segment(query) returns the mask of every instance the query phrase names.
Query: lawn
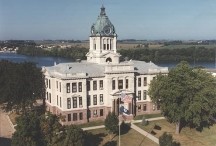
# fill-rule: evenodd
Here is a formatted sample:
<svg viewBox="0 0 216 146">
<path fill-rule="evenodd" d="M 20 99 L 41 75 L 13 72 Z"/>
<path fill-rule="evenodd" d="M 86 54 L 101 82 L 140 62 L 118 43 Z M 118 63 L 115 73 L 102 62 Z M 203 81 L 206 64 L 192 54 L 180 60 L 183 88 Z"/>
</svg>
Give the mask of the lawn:
<svg viewBox="0 0 216 146">
<path fill-rule="evenodd" d="M 163 117 L 160 113 L 158 114 L 150 114 L 138 115 L 133 119 L 136 120 L 142 120 L 143 117 L 147 118 L 146 119 L 150 118 Z"/>
<path fill-rule="evenodd" d="M 157 144 L 140 134 L 134 130 L 132 129 L 126 132 L 128 133 L 123 133 L 120 138 L 121 144 L 123 146 L 158 146 Z M 107 145 L 110 140 L 110 137 L 107 132 L 104 128 L 100 129 L 99 129 L 88 131 L 90 134 L 87 139 L 87 143 L 86 146 L 102 146 Z M 117 146 L 119 142 L 119 138 L 118 135 L 111 140 L 112 146 Z"/>
<path fill-rule="evenodd" d="M 182 129 L 181 133 L 179 135 L 175 134 L 175 125 L 173 124 L 168 123 L 166 120 L 157 120 L 159 121 L 155 121 L 149 122 L 149 125 L 143 127 L 141 123 L 137 123 L 136 125 L 148 132 L 150 132 L 153 130 L 155 134 L 155 137 L 159 138 L 164 132 L 166 132 L 173 135 L 174 139 L 182 144 L 180 145 L 182 146 L 215 146 L 216 142 L 216 125 L 215 125 L 209 128 L 211 129 L 206 128 L 201 132 L 194 130 L 196 129 L 191 129 L 187 127 Z M 154 129 L 155 124 L 161 127 L 161 130 L 158 130 Z"/>
<path fill-rule="evenodd" d="M 104 125 L 104 121 L 99 120 L 97 121 L 93 121 L 88 123 L 82 124 L 79 125 L 79 127 L 83 128 L 95 126 L 99 126 Z"/>
</svg>

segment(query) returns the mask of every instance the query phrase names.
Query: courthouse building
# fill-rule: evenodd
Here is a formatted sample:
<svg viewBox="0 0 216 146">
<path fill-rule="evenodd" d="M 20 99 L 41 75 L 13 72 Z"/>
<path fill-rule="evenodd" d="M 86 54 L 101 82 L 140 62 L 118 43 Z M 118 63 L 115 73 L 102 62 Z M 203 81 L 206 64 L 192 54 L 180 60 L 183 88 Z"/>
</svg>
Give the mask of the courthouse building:
<svg viewBox="0 0 216 146">
<path fill-rule="evenodd" d="M 89 52 L 86 54 L 87 60 L 81 60 L 77 62 L 55 64 L 54 66 L 48 67 L 43 67 L 43 71 L 45 76 L 46 87 L 46 100 L 47 110 L 60 116 L 62 125 L 84 123 L 96 120 L 104 120 L 109 112 L 114 112 L 117 114 L 121 113 L 120 118 L 126 120 L 131 119 L 136 115 L 154 113 L 159 112 L 158 108 L 151 100 L 148 95 L 148 90 L 151 80 L 159 73 L 168 74 L 168 67 L 160 67 L 151 62 L 138 61 L 134 60 L 126 60 L 121 62 L 119 58 L 121 56 L 117 51 L 117 36 L 115 28 L 109 19 L 105 12 L 105 8 L 102 6 L 100 13 L 96 21 L 91 27 L 90 44 Z"/>
</svg>

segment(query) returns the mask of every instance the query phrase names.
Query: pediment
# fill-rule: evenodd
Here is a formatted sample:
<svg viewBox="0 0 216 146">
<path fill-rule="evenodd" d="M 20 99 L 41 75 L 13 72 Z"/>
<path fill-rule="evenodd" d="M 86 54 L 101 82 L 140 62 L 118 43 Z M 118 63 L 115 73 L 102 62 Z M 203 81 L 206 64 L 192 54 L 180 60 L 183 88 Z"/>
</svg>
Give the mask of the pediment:
<svg viewBox="0 0 216 146">
<path fill-rule="evenodd" d="M 103 53 L 99 56 L 102 57 L 106 57 L 104 58 L 109 57 L 116 57 L 117 55 L 117 57 L 121 56 L 117 53 L 111 52 L 106 52 L 104 53 Z"/>
<path fill-rule="evenodd" d="M 81 97 L 81 96 L 77 94 L 73 94 L 72 97 Z"/>
<path fill-rule="evenodd" d="M 111 92 L 110 95 L 115 96 L 120 96 L 122 94 L 126 94 L 126 95 L 135 93 L 129 90 L 119 90 L 117 91 Z"/>
</svg>

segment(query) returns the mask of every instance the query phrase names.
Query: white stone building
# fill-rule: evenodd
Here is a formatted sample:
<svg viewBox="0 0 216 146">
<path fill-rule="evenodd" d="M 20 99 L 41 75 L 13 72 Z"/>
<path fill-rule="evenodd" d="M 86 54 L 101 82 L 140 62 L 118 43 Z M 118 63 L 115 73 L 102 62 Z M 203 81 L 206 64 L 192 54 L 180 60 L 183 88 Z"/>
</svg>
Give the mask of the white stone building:
<svg viewBox="0 0 216 146">
<path fill-rule="evenodd" d="M 89 51 L 87 54 L 87 60 L 85 61 L 58 64 L 51 67 L 44 67 L 43 69 L 45 77 L 47 89 L 46 90 L 46 100 L 47 110 L 62 117 L 61 122 L 64 125 L 68 124 L 85 123 L 89 121 L 99 120 L 100 118 L 102 121 L 111 110 L 117 114 L 119 113 L 119 107 L 125 111 L 124 115 L 119 117 L 126 119 L 131 119 L 136 115 L 160 112 L 157 108 L 151 101 L 147 93 L 149 86 L 151 80 L 159 73 L 168 74 L 168 67 L 160 67 L 151 62 L 147 63 L 143 61 L 137 61 L 133 60 L 121 62 L 119 59 L 121 55 L 117 52 L 116 44 L 117 42 L 117 35 L 114 27 L 105 13 L 105 8 L 102 6 L 100 14 L 98 17 L 96 22 L 91 26 L 90 47 Z M 124 97 L 121 100 L 119 105 L 120 96 Z"/>
</svg>

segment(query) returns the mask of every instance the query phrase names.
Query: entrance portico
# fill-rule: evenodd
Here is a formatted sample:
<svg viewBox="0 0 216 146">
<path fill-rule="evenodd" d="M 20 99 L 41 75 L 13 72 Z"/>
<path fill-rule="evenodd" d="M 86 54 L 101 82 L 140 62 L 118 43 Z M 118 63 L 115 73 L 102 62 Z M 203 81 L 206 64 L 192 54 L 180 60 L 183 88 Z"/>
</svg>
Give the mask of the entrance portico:
<svg viewBox="0 0 216 146">
<path fill-rule="evenodd" d="M 115 113 L 117 115 L 119 115 L 119 117 L 121 120 L 129 120 L 133 118 L 134 114 L 134 104 L 135 106 L 133 98 L 134 97 L 134 93 L 128 90 L 119 90 L 119 91 L 112 93 L 111 94 L 112 102 L 112 106 L 111 111 Z M 123 116 L 123 119 L 122 118 Z"/>
</svg>

